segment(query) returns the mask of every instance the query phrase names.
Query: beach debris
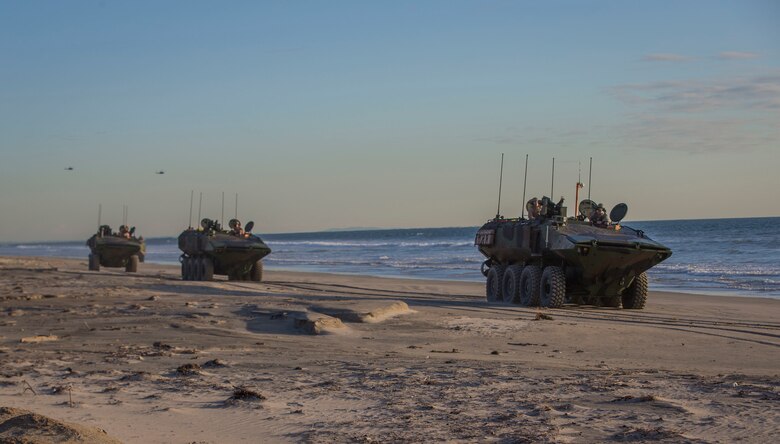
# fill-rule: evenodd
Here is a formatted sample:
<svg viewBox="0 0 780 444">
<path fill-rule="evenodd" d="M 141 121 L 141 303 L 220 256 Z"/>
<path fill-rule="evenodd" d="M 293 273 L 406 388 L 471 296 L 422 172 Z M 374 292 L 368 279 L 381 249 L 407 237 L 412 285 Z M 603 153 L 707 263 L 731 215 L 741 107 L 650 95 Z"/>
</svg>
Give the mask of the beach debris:
<svg viewBox="0 0 780 444">
<path fill-rule="evenodd" d="M 454 348 L 451 350 L 432 350 L 429 352 L 434 353 L 460 353 L 460 351 L 458 349 Z"/>
<path fill-rule="evenodd" d="M 32 392 L 34 396 L 37 396 L 37 393 L 27 380 L 25 380 L 21 381 L 25 384 L 25 388 L 23 390 L 22 394 L 23 394 L 28 390 Z"/>
<path fill-rule="evenodd" d="M 153 343 L 153 347 L 158 349 L 165 350 L 169 350 L 173 349 L 173 346 L 158 341 Z"/>
<path fill-rule="evenodd" d="M 553 320 L 553 317 L 544 313 L 538 312 L 537 311 L 535 318 L 533 319 L 534 321 L 545 320 Z"/>
<path fill-rule="evenodd" d="M 649 402 L 657 400 L 653 395 L 648 395 L 637 397 L 631 395 L 627 395 L 622 397 L 617 398 L 609 402 L 628 402 L 632 403 Z"/>
<path fill-rule="evenodd" d="M 55 341 L 59 340 L 59 337 L 55 335 L 36 335 L 38 336 L 24 337 L 20 339 L 20 343 L 35 343 Z"/>
<path fill-rule="evenodd" d="M 227 367 L 228 365 L 223 361 L 217 358 L 217 359 L 210 360 L 203 364 L 203 368 L 216 368 Z"/>
<path fill-rule="evenodd" d="M 200 374 L 201 367 L 197 364 L 192 363 L 188 363 L 180 366 L 176 369 L 176 373 L 183 376 L 187 376 Z"/>
<path fill-rule="evenodd" d="M 230 397 L 224 401 L 224 405 L 237 405 L 241 403 L 254 403 L 262 401 L 267 399 L 265 396 L 253 390 L 251 390 L 245 387 L 236 387 Z"/>
</svg>

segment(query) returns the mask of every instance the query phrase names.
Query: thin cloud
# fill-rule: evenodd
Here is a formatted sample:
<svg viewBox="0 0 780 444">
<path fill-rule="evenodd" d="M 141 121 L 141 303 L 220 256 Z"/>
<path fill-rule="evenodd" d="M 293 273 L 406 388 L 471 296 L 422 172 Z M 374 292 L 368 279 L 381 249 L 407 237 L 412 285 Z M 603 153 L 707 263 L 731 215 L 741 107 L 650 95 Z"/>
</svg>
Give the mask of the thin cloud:
<svg viewBox="0 0 780 444">
<path fill-rule="evenodd" d="M 628 121 L 617 129 L 623 144 L 639 148 L 669 150 L 693 153 L 745 150 L 754 150 L 773 146 L 780 136 L 780 71 L 759 76 L 666 82 L 621 85 L 612 89 L 611 93 L 629 108 Z"/>
<path fill-rule="evenodd" d="M 717 58 L 723 60 L 742 60 L 753 59 L 757 58 L 761 56 L 761 54 L 753 52 L 731 51 L 725 51 L 718 54 Z"/>
<path fill-rule="evenodd" d="M 648 62 L 685 62 L 690 61 L 695 59 L 692 57 L 678 54 L 670 53 L 651 53 L 653 54 L 648 54 L 643 57 L 642 60 Z"/>
</svg>

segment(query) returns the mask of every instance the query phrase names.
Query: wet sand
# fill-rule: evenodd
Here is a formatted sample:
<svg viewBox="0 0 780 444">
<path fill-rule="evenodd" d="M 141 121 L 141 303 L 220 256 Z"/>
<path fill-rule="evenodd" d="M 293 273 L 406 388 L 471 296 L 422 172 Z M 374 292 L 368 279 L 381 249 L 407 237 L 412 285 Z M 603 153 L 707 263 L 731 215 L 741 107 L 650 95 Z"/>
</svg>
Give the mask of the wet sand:
<svg viewBox="0 0 780 444">
<path fill-rule="evenodd" d="M 89 273 L 85 260 L 0 257 L 0 407 L 28 410 L 49 418 L 107 432 L 104 438 L 130 442 L 431 442 L 444 441 L 559 442 L 771 442 L 780 431 L 780 301 L 772 299 L 706 296 L 652 292 L 645 311 L 569 306 L 555 311 L 486 304 L 481 284 L 267 271 L 264 282 L 182 282 L 177 267 L 142 264 L 134 275 L 115 268 Z M 0 414 L 0 442 L 6 432 Z"/>
</svg>

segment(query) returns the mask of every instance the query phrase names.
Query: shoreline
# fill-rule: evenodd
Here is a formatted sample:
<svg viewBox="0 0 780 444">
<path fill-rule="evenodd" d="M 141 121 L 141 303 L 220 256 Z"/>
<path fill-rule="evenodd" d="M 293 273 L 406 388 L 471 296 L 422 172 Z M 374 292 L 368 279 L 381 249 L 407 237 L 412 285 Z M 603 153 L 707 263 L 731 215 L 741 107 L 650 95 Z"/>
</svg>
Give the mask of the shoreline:
<svg viewBox="0 0 780 444">
<path fill-rule="evenodd" d="M 263 282 L 181 282 L 178 267 L 145 264 L 133 275 L 116 268 L 90 273 L 84 259 L 0 257 L 0 407 L 23 409 L 58 420 L 101 429 L 122 442 L 231 442 L 263 440 L 269 442 L 420 441 L 421 436 L 437 441 L 524 440 L 538 442 L 713 441 L 770 442 L 780 431 L 780 412 L 774 406 L 780 398 L 780 301 L 766 298 L 721 297 L 652 291 L 645 310 L 625 310 L 584 306 L 543 309 L 486 303 L 481 283 L 273 271 L 268 271 Z M 43 433 L 40 423 L 24 433 Z"/>
<path fill-rule="evenodd" d="M 484 284 L 483 280 L 453 279 L 446 279 L 426 277 L 404 276 L 342 272 L 297 270 L 293 268 L 270 266 L 266 265 L 265 270 L 275 272 L 309 274 L 317 274 L 341 276 L 366 277 L 371 277 L 383 279 L 421 281 L 452 282 L 472 284 Z M 735 298 L 754 298 L 761 299 L 780 300 L 780 295 L 768 295 L 744 294 L 727 291 L 704 291 L 692 289 L 691 290 L 675 288 L 666 286 L 659 288 L 650 281 L 650 290 L 654 292 L 673 293 L 683 295 Z M 0 259 L 24 258 L 39 260 L 82 260 L 81 257 L 73 256 L 44 256 L 0 255 Z M 167 262 L 161 262 L 147 261 L 139 265 L 142 270 L 145 265 L 156 267 L 169 267 L 172 269 L 178 269 L 179 265 Z"/>
</svg>

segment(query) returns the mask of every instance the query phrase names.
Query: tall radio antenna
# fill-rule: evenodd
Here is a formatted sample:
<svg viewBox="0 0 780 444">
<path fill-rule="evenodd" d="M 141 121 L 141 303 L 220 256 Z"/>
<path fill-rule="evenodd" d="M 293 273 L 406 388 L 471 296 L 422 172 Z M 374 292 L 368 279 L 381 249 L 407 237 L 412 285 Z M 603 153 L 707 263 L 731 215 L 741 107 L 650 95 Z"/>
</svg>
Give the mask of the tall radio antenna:
<svg viewBox="0 0 780 444">
<path fill-rule="evenodd" d="M 497 210 L 496 219 L 499 219 L 500 215 L 500 207 L 501 199 L 502 187 L 503 167 L 504 153 L 501 153 L 500 179 L 499 182 L 498 204 Z"/>
<path fill-rule="evenodd" d="M 198 217 L 198 222 L 200 225 L 201 218 L 202 200 L 203 194 L 201 191 L 199 194 L 199 198 Z"/>
<path fill-rule="evenodd" d="M 192 224 L 193 206 L 194 194 L 194 190 L 191 190 L 190 208 L 189 215 L 189 228 L 192 228 Z"/>
<path fill-rule="evenodd" d="M 528 161 L 528 154 L 526 154 L 525 164 L 524 183 L 523 192 L 523 196 L 521 206 L 522 207 L 521 212 L 521 219 L 524 219 L 525 202 L 526 194 L 527 177 Z"/>
<path fill-rule="evenodd" d="M 551 188 L 550 199 L 553 200 L 554 198 L 554 184 L 555 164 L 555 159 L 553 156 L 552 161 L 552 173 Z"/>
<path fill-rule="evenodd" d="M 592 199 L 591 198 L 591 185 L 592 165 L 592 157 L 590 157 L 589 173 L 588 186 L 588 200 Z"/>
<path fill-rule="evenodd" d="M 236 193 L 235 196 L 235 219 L 238 219 L 238 193 Z"/>
</svg>

